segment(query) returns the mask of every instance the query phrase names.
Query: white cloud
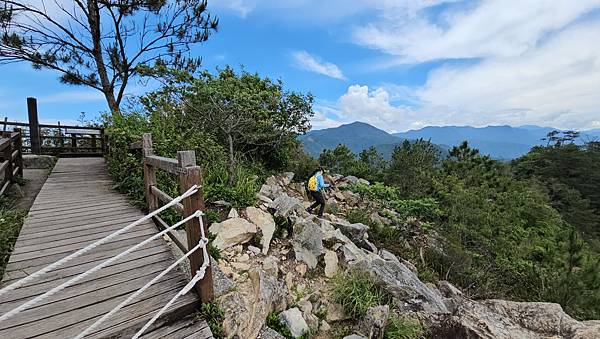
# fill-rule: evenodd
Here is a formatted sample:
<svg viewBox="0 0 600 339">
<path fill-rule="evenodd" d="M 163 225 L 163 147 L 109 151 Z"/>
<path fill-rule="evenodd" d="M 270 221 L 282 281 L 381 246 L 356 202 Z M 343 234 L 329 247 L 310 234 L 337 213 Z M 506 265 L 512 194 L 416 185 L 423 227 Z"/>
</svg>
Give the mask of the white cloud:
<svg viewBox="0 0 600 339">
<path fill-rule="evenodd" d="M 600 0 L 558 1 L 531 0 L 514 5 L 500 0 L 484 0 L 465 7 L 463 3 L 446 8 L 435 16 L 423 13 L 418 6 L 413 8 L 386 3 L 378 19 L 354 30 L 354 39 L 359 44 L 380 50 L 394 60 L 383 65 L 389 67 L 401 64 L 416 65 L 433 60 L 470 59 L 468 64 L 447 63 L 429 73 L 426 83 L 404 92 L 384 91 L 416 106 L 407 112 L 406 108 L 393 106 L 381 109 L 382 120 L 388 122 L 386 130 L 396 129 L 401 130 L 418 125 L 470 125 L 479 126 L 503 124 L 517 125 L 534 124 L 564 128 L 586 129 L 596 127 L 600 110 L 600 96 L 596 93 L 600 85 L 600 50 L 597 45 L 600 34 L 600 21 L 596 20 L 600 9 Z M 377 98 L 378 89 L 372 92 L 371 98 Z M 358 108 L 365 106 L 360 103 L 353 103 Z M 349 90 L 340 100 L 349 95 Z"/>
<path fill-rule="evenodd" d="M 296 66 L 302 69 L 306 70 L 331 77 L 336 79 L 345 80 L 346 78 L 341 71 L 338 66 L 332 63 L 324 61 L 317 57 L 312 55 L 305 51 L 297 51 L 292 53 L 292 57 Z"/>
<path fill-rule="evenodd" d="M 468 67 L 444 67 L 433 72 L 424 87 L 415 92 L 426 107 L 445 106 L 459 110 L 462 114 L 451 119 L 460 119 L 462 123 L 481 124 L 488 122 L 499 124 L 526 124 L 533 123 L 568 128 L 589 128 L 600 112 L 600 97 L 597 92 L 600 87 L 600 51 L 597 47 L 597 38 L 600 34 L 600 23 L 588 23 L 574 26 L 560 33 L 538 48 L 516 57 L 486 59 L 482 62 Z M 444 119 L 440 119 L 445 123 L 453 123 Z"/>
<path fill-rule="evenodd" d="M 389 131 L 396 131 L 422 127 L 423 123 L 420 121 L 418 112 L 408 107 L 393 105 L 390 100 L 391 97 L 389 91 L 381 87 L 370 90 L 368 86 L 364 85 L 351 85 L 343 95 L 334 103 L 317 105 L 315 109 L 319 114 L 320 119 L 317 124 L 313 124 L 315 128 L 334 127 L 344 123 L 348 123 L 356 121 L 366 122 L 376 127 Z M 330 117 L 325 119 L 326 115 Z"/>
<path fill-rule="evenodd" d="M 357 28 L 354 33 L 355 41 L 362 45 L 377 49 L 389 54 L 399 56 L 401 62 L 412 63 L 440 59 L 500 57 L 516 56 L 533 49 L 549 34 L 565 27 L 584 14 L 595 8 L 600 7 L 600 0 L 558 0 L 550 2 L 546 0 L 528 0 L 515 5 L 502 0 L 486 0 L 473 9 L 467 7 L 461 11 L 450 11 L 440 15 L 443 25 L 421 15 L 414 15 L 414 9 L 409 10 L 404 6 L 385 6 L 380 20 Z"/>
</svg>

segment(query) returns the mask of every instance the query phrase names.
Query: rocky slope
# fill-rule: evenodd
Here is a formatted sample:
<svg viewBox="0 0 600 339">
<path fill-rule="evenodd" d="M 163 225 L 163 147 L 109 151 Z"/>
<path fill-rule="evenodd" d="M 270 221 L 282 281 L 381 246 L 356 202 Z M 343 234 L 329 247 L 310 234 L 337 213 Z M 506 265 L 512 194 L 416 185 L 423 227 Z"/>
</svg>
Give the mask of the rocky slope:
<svg viewBox="0 0 600 339">
<path fill-rule="evenodd" d="M 353 224 L 340 217 L 346 209 L 373 206 L 373 202 L 365 201 L 350 191 L 337 189 L 329 193 L 329 204 L 336 206 L 338 215 L 326 214 L 322 220 L 304 210 L 309 205 L 302 184 L 292 182 L 293 173 L 285 173 L 279 176 L 269 178 L 260 191 L 258 205 L 241 211 L 231 210 L 226 221 L 210 226 L 209 231 L 216 236 L 213 244 L 221 250 L 221 258 L 215 266 L 213 275 L 218 304 L 225 311 L 224 332 L 228 338 L 282 338 L 279 334 L 265 325 L 269 314 L 277 314 L 280 321 L 295 338 L 309 332 L 315 338 L 335 338 L 331 328 L 342 322 L 353 334 L 347 338 L 381 338 L 390 312 L 403 314 L 419 321 L 427 330 L 427 336 L 434 338 L 600 338 L 600 321 L 577 321 L 568 316 L 558 304 L 516 302 L 501 300 L 471 300 L 448 282 L 441 281 L 436 285 L 420 282 L 414 265 L 371 243 L 368 237 L 369 226 L 357 223 Z M 371 308 L 363 319 L 350 319 L 341 306 L 332 301 L 328 281 L 337 274 L 349 269 L 356 270 L 364 274 L 393 297 L 393 305 L 383 305 Z M 338 187 L 361 180 L 354 177 L 339 178 Z M 392 222 L 375 212 L 371 218 L 384 223 Z"/>
</svg>

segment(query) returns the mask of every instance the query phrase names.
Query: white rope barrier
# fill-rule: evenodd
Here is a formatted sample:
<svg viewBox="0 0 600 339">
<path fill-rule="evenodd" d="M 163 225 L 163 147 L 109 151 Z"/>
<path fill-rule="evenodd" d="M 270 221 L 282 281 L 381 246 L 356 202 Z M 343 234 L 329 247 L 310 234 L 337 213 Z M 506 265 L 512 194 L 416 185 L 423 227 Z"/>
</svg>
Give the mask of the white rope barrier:
<svg viewBox="0 0 600 339">
<path fill-rule="evenodd" d="M 126 255 L 174 229 L 185 223 L 195 217 L 200 217 L 204 214 L 200 211 L 196 211 L 196 212 L 175 224 L 174 225 L 135 245 L 117 255 L 82 273 L 73 278 L 35 298 L 6 313 L 0 317 L 0 322 L 12 317 L 22 311 L 36 304 L 70 286 L 85 278 L 87 276 L 118 260 Z"/>
<path fill-rule="evenodd" d="M 154 278 L 114 308 L 109 312 L 95 322 L 76 337 L 74 339 L 80 339 L 94 330 L 110 317 L 142 293 L 153 284 L 174 268 L 181 262 L 188 257 L 194 252 L 201 247 L 205 248 L 208 242 L 208 239 L 203 239 L 192 249 L 183 256 L 176 261 Z"/>
<path fill-rule="evenodd" d="M 207 249 L 208 240 L 205 236 L 203 223 L 202 218 L 200 218 L 201 242 L 206 245 L 202 247 L 203 255 L 203 263 L 189 283 L 180 291 L 165 305 L 131 338 L 133 339 L 137 339 L 160 317 L 179 297 L 184 295 L 188 293 L 195 285 L 199 280 L 203 279 L 207 269 L 210 263 L 210 260 Z"/>
<path fill-rule="evenodd" d="M 1 289 L 0 290 L 0 297 L 6 293 L 22 286 L 36 278 L 56 268 L 81 255 L 88 252 L 102 244 L 107 242 L 112 239 L 158 214 L 170 207 L 178 203 L 185 198 L 190 196 L 198 191 L 198 187 L 195 185 L 178 197 L 173 199 L 172 201 L 158 209 L 132 223 L 117 231 L 65 257 L 58 261 L 51 264 L 16 282 Z M 1 321 L 7 318 L 5 313 L 0 319 Z"/>
</svg>

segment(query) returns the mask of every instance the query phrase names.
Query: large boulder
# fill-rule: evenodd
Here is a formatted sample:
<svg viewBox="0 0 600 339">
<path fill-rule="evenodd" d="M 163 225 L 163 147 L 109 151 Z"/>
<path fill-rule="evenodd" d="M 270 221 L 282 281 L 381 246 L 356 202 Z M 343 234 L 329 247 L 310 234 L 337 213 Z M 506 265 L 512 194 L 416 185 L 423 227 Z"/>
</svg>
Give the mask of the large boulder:
<svg viewBox="0 0 600 339">
<path fill-rule="evenodd" d="M 268 275 L 260 269 L 252 269 L 249 273 L 249 277 L 251 284 L 251 289 L 243 289 L 229 293 L 220 298 L 219 303 L 225 314 L 223 325 L 223 329 L 227 337 L 256 338 L 264 326 L 267 315 L 272 312 L 281 312 L 287 308 L 288 293 L 284 285 L 274 277 Z"/>
<path fill-rule="evenodd" d="M 268 208 L 275 210 L 275 216 L 288 217 L 294 214 L 294 212 L 301 212 L 304 208 L 301 201 L 297 198 L 291 197 L 285 194 L 281 194 L 275 198 L 272 202 L 268 204 Z"/>
<path fill-rule="evenodd" d="M 286 186 L 290 185 L 295 175 L 293 172 L 284 172 L 278 176 L 278 179 L 281 184 L 281 185 Z"/>
<path fill-rule="evenodd" d="M 233 282 L 222 270 L 218 264 L 216 260 L 210 257 L 212 278 L 213 283 L 214 295 L 217 298 L 233 290 L 235 286 Z"/>
<path fill-rule="evenodd" d="M 254 207 L 247 207 L 246 210 L 246 214 L 249 220 L 254 224 L 261 230 L 262 234 L 261 241 L 262 249 L 262 253 L 266 255 L 268 252 L 271 241 L 276 228 L 276 225 L 273 218 L 270 214 L 259 209 Z"/>
<path fill-rule="evenodd" d="M 302 315 L 302 312 L 296 307 L 283 311 L 279 316 L 280 321 L 286 325 L 295 339 L 300 337 L 309 331 L 309 327 Z"/>
<path fill-rule="evenodd" d="M 208 231 L 216 236 L 212 243 L 216 247 L 220 250 L 223 250 L 230 247 L 250 241 L 257 231 L 257 229 L 255 225 L 242 218 L 231 218 L 219 223 L 212 224 Z"/>
<path fill-rule="evenodd" d="M 315 268 L 318 262 L 318 258 L 324 250 L 323 242 L 324 234 L 320 227 L 309 219 L 300 219 L 293 225 L 293 244 L 296 260 L 305 262 L 309 268 Z"/>
<path fill-rule="evenodd" d="M 377 257 L 370 256 L 365 259 L 360 260 L 352 265 L 353 268 L 365 273 L 369 276 L 372 281 L 383 288 L 395 298 L 403 302 L 399 305 L 407 310 L 416 311 L 422 311 L 428 313 L 440 313 L 444 314 L 449 313 L 449 310 L 444 302 L 443 297 L 437 289 L 432 289 L 418 279 L 417 275 L 400 262 L 394 261 L 387 261 Z"/>
<path fill-rule="evenodd" d="M 559 304 L 538 302 L 519 302 L 500 300 L 473 301 L 463 298 L 456 311 L 444 321 L 436 327 L 436 323 L 431 329 L 433 338 L 446 338 L 450 337 L 465 338 L 495 338 L 499 339 L 520 338 L 551 338 L 584 339 L 600 338 L 600 321 L 577 321 L 573 319 L 564 312 Z"/>
<path fill-rule="evenodd" d="M 264 326 L 259 335 L 259 338 L 262 339 L 286 339 L 285 337 L 269 327 L 265 326 Z"/>
</svg>

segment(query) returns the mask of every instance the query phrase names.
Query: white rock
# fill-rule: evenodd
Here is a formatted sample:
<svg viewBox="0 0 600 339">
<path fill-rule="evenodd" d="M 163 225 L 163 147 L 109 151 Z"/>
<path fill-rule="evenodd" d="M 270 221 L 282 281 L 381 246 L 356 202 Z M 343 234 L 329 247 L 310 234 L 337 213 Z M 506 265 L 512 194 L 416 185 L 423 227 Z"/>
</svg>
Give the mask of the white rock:
<svg viewBox="0 0 600 339">
<path fill-rule="evenodd" d="M 245 262 L 249 260 L 249 255 L 245 253 L 243 254 L 242 254 L 235 258 L 236 261 L 239 262 Z"/>
<path fill-rule="evenodd" d="M 313 309 L 312 303 L 308 300 L 302 300 L 298 302 L 298 305 L 301 310 L 305 315 L 310 314 L 312 313 L 312 309 Z"/>
<path fill-rule="evenodd" d="M 248 245 L 248 251 L 255 255 L 260 254 L 261 250 L 258 248 L 254 246 L 250 245 L 249 247 Z"/>
<path fill-rule="evenodd" d="M 239 274 L 239 271 L 247 271 L 251 268 L 250 264 L 242 262 L 232 262 L 231 265 Z"/>
<path fill-rule="evenodd" d="M 309 331 L 309 327 L 303 317 L 301 312 L 298 308 L 294 307 L 283 312 L 279 315 L 280 320 L 288 327 L 291 333 L 294 338 L 298 338 Z"/>
<path fill-rule="evenodd" d="M 261 229 L 262 233 L 261 243 L 262 247 L 262 251 L 265 256 L 268 252 L 271 240 L 275 231 L 276 226 L 273 217 L 268 213 L 257 208 L 253 207 L 246 208 L 246 213 L 249 220 L 259 228 Z"/>
<path fill-rule="evenodd" d="M 263 270 L 267 273 L 272 276 L 277 277 L 278 273 L 278 259 L 273 256 L 269 256 L 264 259 L 263 264 Z"/>
<path fill-rule="evenodd" d="M 239 218 L 239 214 L 235 208 L 232 208 L 228 214 L 227 218 L 229 219 L 234 218 Z"/>
<path fill-rule="evenodd" d="M 308 267 L 306 264 L 302 263 L 295 267 L 295 269 L 300 275 L 302 278 L 307 273 Z"/>
<path fill-rule="evenodd" d="M 322 320 L 320 326 L 319 330 L 323 332 L 326 332 L 331 330 L 331 326 L 326 322 L 328 321 Z"/>
<path fill-rule="evenodd" d="M 328 322 L 332 322 L 346 320 L 351 318 L 344 310 L 342 305 L 335 303 L 328 303 L 327 305 L 326 320 Z"/>
<path fill-rule="evenodd" d="M 220 223 L 216 223 L 210 226 L 209 232 L 216 235 L 216 237 L 213 242 L 214 246 L 221 250 L 240 244 L 247 242 L 252 239 L 257 230 L 255 225 L 241 218 L 231 218 Z"/>
<path fill-rule="evenodd" d="M 325 275 L 326 277 L 331 278 L 337 274 L 338 268 L 338 258 L 336 253 L 330 250 L 326 250 L 325 253 L 324 257 L 325 267 Z"/>
<path fill-rule="evenodd" d="M 295 174 L 292 172 L 285 172 L 280 175 L 280 179 L 283 185 L 286 186 L 290 185 L 293 179 Z"/>
<path fill-rule="evenodd" d="M 351 334 L 353 335 L 346 336 L 342 339 L 366 339 L 368 338 L 355 334 Z"/>
</svg>

